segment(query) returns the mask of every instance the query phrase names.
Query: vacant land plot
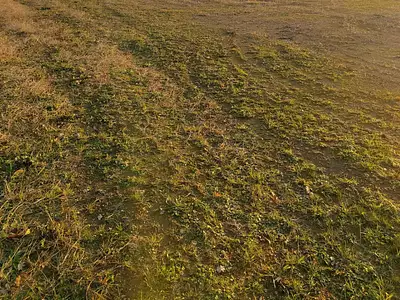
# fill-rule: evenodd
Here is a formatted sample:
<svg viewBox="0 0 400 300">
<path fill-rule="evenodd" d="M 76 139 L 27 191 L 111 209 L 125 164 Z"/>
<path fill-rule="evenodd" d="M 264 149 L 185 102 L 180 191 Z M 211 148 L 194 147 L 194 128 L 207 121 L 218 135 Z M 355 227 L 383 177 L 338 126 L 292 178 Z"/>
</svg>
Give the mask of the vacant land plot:
<svg viewBox="0 0 400 300">
<path fill-rule="evenodd" d="M 8 299 L 396 299 L 400 297 L 400 4 L 397 0 L 331 0 L 275 1 L 203 0 L 0 0 L 0 249 L 0 297 Z"/>
</svg>

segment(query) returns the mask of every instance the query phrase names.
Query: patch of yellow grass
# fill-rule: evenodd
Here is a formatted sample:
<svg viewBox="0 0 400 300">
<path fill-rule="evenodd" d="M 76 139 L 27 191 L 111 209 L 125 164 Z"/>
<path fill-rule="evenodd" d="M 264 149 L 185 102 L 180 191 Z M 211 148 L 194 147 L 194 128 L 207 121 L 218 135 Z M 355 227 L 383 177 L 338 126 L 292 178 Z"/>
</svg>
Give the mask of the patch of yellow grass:
<svg viewBox="0 0 400 300">
<path fill-rule="evenodd" d="M 32 20 L 32 13 L 28 8 L 23 5 L 12 0 L 2 0 L 0 7 L 0 21 L 5 24 L 6 28 L 13 31 L 24 33 L 34 33 L 36 30 Z"/>
<path fill-rule="evenodd" d="M 400 2 L 396 0 L 367 0 L 369 1 L 363 0 L 344 0 L 342 1 L 338 1 L 341 5 L 349 9 L 376 13 L 380 11 L 381 10 L 392 10 L 399 11 L 400 9 Z"/>
<path fill-rule="evenodd" d="M 110 76 L 113 71 L 117 71 L 116 72 L 128 69 L 132 69 L 135 67 L 133 63 L 130 55 L 126 54 L 121 51 L 115 46 L 109 46 L 100 44 L 96 52 L 95 56 L 92 55 L 87 57 L 87 61 L 91 61 L 91 65 L 93 66 L 94 75 L 96 80 L 101 83 L 106 83 L 110 81 Z"/>
<path fill-rule="evenodd" d="M 30 77 L 28 77 L 22 82 L 21 87 L 22 90 L 28 92 L 33 96 L 40 97 L 45 97 L 50 95 L 54 92 L 50 82 L 48 78 L 41 78 L 37 79 Z"/>
<path fill-rule="evenodd" d="M 3 35 L 0 35 L 0 63 L 8 62 L 13 60 L 16 59 L 16 51 L 15 47 L 11 44 L 7 37 Z"/>
<path fill-rule="evenodd" d="M 50 95 L 54 93 L 54 89 L 51 84 L 50 78 L 49 78 L 43 73 L 39 70 L 30 68 L 22 64 L 26 63 L 23 57 L 15 55 L 14 58 L 14 62 L 18 62 L 15 64 L 7 67 L 7 74 L 10 82 L 14 87 L 13 95 L 21 99 L 25 99 L 28 97 L 45 97 Z"/>
<path fill-rule="evenodd" d="M 9 139 L 9 135 L 5 134 L 0 132 L 0 145 L 3 144 L 7 143 Z"/>
<path fill-rule="evenodd" d="M 28 103 L 24 101 L 11 101 L 7 106 L 2 118 L 5 123 L 3 123 L 4 128 L 7 133 L 14 137 L 30 135 L 34 134 L 38 131 L 40 131 L 44 120 L 46 119 L 45 112 L 36 105 Z"/>
</svg>

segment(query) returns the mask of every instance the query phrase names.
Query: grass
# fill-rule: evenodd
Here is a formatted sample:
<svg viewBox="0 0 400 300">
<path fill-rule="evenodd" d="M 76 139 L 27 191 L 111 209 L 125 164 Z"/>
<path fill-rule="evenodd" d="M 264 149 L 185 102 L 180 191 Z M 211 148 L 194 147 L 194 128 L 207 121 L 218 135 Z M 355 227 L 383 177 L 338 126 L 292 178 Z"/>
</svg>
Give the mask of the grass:
<svg viewBox="0 0 400 300">
<path fill-rule="evenodd" d="M 0 170 L 3 181 L 0 206 L 0 295 L 5 298 L 104 299 L 113 298 L 154 299 L 395 299 L 400 294 L 399 227 L 399 104 L 397 91 L 379 86 L 371 88 L 349 62 L 302 44 L 218 27 L 195 21 L 194 14 L 229 14 L 239 11 L 235 3 L 186 6 L 189 2 L 169 3 L 73 1 L 7 0 L 1 9 L 0 62 L 1 91 Z"/>
</svg>

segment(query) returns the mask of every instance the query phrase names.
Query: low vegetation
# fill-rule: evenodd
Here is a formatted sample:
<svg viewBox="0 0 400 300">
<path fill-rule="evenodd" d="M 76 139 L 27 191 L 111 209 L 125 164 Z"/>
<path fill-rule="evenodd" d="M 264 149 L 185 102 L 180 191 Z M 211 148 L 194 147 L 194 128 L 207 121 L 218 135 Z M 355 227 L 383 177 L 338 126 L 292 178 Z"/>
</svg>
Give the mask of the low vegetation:
<svg viewBox="0 0 400 300">
<path fill-rule="evenodd" d="M 0 9 L 0 173 L 3 180 L 0 190 L 0 295 L 6 299 L 315 299 L 394 299 L 400 295 L 400 162 L 399 145 L 400 95 L 394 86 L 375 85 L 347 60 L 321 50 L 312 49 L 305 44 L 217 26 L 214 14 L 222 18 L 259 9 L 269 4 L 262 2 L 216 1 L 200 4 L 189 1 L 111 1 L 4 0 Z M 378 4 L 355 9 L 364 11 L 397 4 L 371 1 Z M 379 72 L 385 73 L 385 66 L 378 65 Z M 347 2 L 341 9 L 352 11 Z M 207 25 L 199 17 L 210 18 Z"/>
</svg>

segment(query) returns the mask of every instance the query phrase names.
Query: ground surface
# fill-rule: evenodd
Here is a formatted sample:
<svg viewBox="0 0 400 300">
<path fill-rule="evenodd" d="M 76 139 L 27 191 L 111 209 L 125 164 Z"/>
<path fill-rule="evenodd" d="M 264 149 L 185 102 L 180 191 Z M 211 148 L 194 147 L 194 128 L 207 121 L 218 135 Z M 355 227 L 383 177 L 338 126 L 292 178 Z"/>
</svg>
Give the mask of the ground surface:
<svg viewBox="0 0 400 300">
<path fill-rule="evenodd" d="M 395 299 L 400 297 L 400 71 L 400 3 L 395 0 L 214 1 L 142 0 L 2 0 L 0 7 L 0 170 L 2 181 L 0 192 L 0 297 L 12 299 Z"/>
</svg>

